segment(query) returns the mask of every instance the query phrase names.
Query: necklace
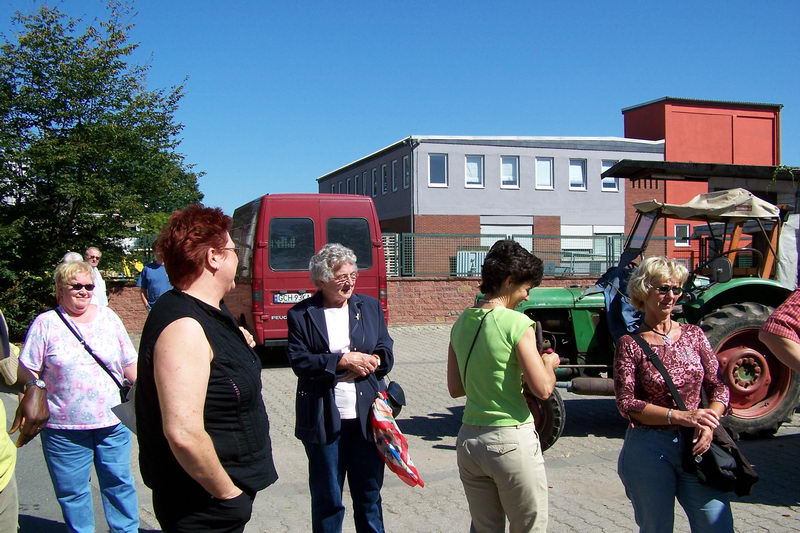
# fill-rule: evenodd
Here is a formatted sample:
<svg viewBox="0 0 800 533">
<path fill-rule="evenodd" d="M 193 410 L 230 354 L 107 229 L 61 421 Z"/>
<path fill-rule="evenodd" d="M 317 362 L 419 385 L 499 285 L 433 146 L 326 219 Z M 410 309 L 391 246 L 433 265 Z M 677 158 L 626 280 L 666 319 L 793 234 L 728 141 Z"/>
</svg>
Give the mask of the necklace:
<svg viewBox="0 0 800 533">
<path fill-rule="evenodd" d="M 660 336 L 663 340 L 665 344 L 670 344 L 671 340 L 669 334 L 672 328 L 672 321 L 670 318 L 669 324 L 665 332 L 658 331 L 655 327 L 646 324 L 650 329 L 654 333 Z"/>
</svg>

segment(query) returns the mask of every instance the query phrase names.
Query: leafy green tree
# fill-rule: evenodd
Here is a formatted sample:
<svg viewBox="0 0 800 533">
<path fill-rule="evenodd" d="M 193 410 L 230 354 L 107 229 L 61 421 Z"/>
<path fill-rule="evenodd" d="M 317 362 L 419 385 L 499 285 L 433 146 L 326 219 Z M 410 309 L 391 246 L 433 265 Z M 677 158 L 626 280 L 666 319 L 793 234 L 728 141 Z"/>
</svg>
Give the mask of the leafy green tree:
<svg viewBox="0 0 800 533">
<path fill-rule="evenodd" d="M 130 5 L 113 1 L 108 6 L 107 18 L 86 24 L 54 7 L 43 6 L 31 14 L 17 13 L 13 19 L 15 34 L 13 40 L 4 35 L 0 53 L 0 304 L 15 335 L 21 335 L 34 315 L 53 303 L 50 272 L 67 250 L 82 252 L 88 244 L 101 247 L 106 265 L 121 257 L 122 238 L 133 236 L 139 226 L 152 233 L 169 212 L 202 199 L 197 182 L 199 176 L 177 151 L 182 126 L 174 116 L 183 95 L 183 85 L 155 90 L 146 88 L 148 67 L 128 63 L 137 45 L 128 41 L 131 25 L 123 22 L 130 14 Z"/>
</svg>

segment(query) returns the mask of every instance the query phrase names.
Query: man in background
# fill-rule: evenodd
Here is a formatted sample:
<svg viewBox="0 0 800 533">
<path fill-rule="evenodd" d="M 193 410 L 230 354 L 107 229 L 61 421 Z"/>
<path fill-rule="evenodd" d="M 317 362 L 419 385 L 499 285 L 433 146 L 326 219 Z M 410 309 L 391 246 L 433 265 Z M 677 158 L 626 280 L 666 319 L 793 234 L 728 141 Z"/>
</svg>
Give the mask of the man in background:
<svg viewBox="0 0 800 533">
<path fill-rule="evenodd" d="M 85 261 L 92 266 L 93 274 L 93 282 L 95 286 L 91 299 L 91 303 L 101 306 L 108 306 L 108 300 L 106 292 L 106 286 L 98 267 L 99 262 L 101 258 L 101 251 L 96 247 L 90 247 L 85 250 L 84 257 Z"/>
<path fill-rule="evenodd" d="M 780 305 L 770 317 L 764 323 L 759 334 L 759 338 L 781 362 L 793 370 L 800 372 L 800 288 L 797 288 L 784 303 Z"/>
<path fill-rule="evenodd" d="M 141 290 L 141 298 L 145 308 L 149 311 L 159 297 L 172 288 L 165 268 L 160 258 L 156 257 L 156 261 L 145 265 L 137 280 L 136 284 Z"/>
<path fill-rule="evenodd" d="M 13 391 L 25 393 L 20 402 L 11 429 L 6 433 L 6 423 L 5 408 L 0 404 L 0 532 L 16 532 L 18 528 L 18 517 L 19 509 L 17 489 L 14 473 L 16 462 L 16 448 L 23 446 L 37 435 L 49 419 L 45 382 L 35 378 L 30 371 L 18 363 L 17 355 L 11 351 L 5 319 L 0 311 L 0 384 Z M 20 431 L 15 445 L 8 434 Z"/>
</svg>

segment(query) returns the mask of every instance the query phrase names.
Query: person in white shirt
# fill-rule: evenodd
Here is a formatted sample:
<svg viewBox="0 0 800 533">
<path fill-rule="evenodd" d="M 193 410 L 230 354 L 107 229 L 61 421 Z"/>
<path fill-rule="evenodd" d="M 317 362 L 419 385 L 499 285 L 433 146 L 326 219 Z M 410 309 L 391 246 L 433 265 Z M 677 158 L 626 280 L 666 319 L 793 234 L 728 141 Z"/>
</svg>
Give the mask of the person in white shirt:
<svg viewBox="0 0 800 533">
<path fill-rule="evenodd" d="M 106 286 L 98 267 L 99 262 L 101 258 L 101 251 L 96 247 L 88 247 L 84 254 L 84 260 L 92 266 L 93 280 L 95 286 L 90 303 L 101 306 L 108 306 L 108 300 L 106 290 Z"/>
</svg>

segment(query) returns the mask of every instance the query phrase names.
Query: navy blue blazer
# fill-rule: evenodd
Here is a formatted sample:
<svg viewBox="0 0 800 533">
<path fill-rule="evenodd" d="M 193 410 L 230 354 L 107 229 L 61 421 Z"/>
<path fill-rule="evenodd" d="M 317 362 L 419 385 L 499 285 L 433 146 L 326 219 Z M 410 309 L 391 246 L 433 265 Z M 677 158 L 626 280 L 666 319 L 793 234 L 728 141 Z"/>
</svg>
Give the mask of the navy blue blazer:
<svg viewBox="0 0 800 533">
<path fill-rule="evenodd" d="M 288 355 L 291 366 L 298 379 L 296 398 L 296 416 L 295 437 L 307 443 L 329 444 L 340 434 L 341 422 L 333 391 L 338 379 L 336 367 L 343 354 L 330 353 L 322 296 L 319 290 L 315 295 L 293 306 L 288 313 Z M 349 300 L 351 350 L 379 356 L 381 361 L 376 371 L 355 381 L 357 399 L 356 406 L 358 418 L 364 438 L 373 442 L 369 421 L 370 409 L 379 391 L 385 391 L 384 377 L 393 367 L 393 340 L 389 336 L 380 302 L 376 299 L 367 295 L 353 294 Z"/>
</svg>

